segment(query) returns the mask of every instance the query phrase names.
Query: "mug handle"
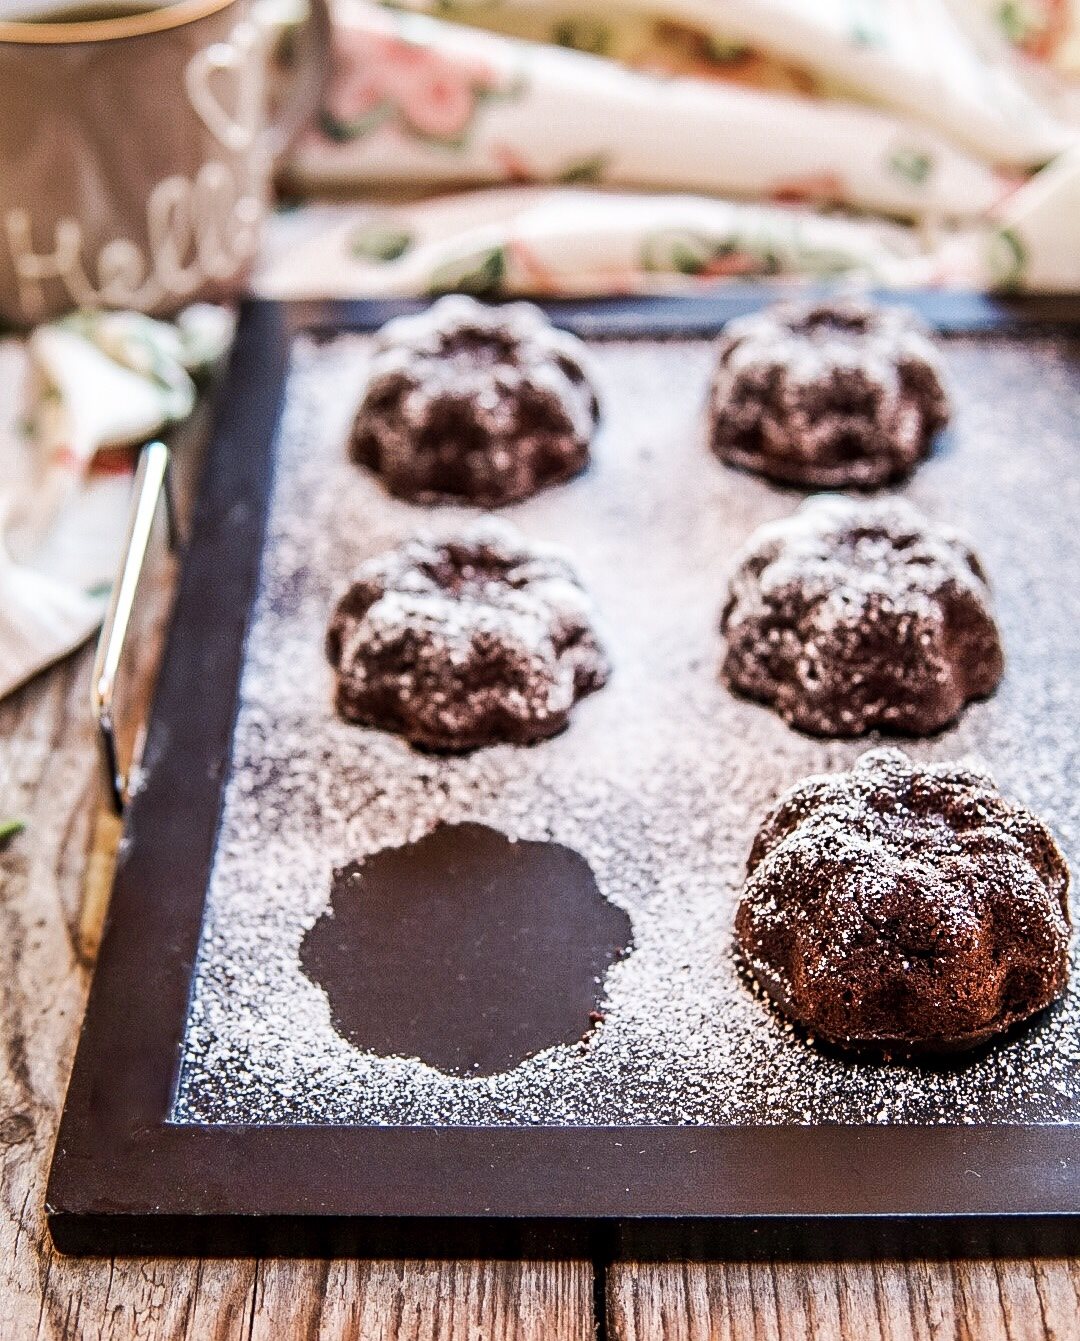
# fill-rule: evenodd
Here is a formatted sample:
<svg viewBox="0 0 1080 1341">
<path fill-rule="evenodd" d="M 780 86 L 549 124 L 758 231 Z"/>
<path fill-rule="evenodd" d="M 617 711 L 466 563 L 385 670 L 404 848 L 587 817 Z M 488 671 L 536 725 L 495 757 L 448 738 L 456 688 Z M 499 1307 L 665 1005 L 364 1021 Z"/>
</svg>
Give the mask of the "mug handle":
<svg viewBox="0 0 1080 1341">
<path fill-rule="evenodd" d="M 265 142 L 270 160 L 276 162 L 287 151 L 318 110 L 330 72 L 332 44 L 332 21 L 328 0 L 308 0 L 309 10 L 307 20 L 292 31 L 297 35 L 296 48 L 292 56 L 291 87 L 282 101 L 274 120 L 265 133 Z"/>
</svg>

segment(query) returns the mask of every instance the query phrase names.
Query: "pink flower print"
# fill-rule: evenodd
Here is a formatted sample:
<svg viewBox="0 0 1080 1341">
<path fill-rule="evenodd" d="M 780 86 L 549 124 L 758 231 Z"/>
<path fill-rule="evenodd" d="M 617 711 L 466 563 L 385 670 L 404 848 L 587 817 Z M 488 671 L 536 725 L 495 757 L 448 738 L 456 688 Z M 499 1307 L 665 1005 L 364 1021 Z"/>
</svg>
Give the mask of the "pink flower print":
<svg viewBox="0 0 1080 1341">
<path fill-rule="evenodd" d="M 338 121 L 349 123 L 362 121 L 382 112 L 384 99 L 379 74 L 379 57 L 372 47 L 383 40 L 369 34 L 347 29 L 337 29 L 334 38 L 334 60 L 333 71 L 326 97 L 326 110 Z"/>
<path fill-rule="evenodd" d="M 327 99 L 327 112 L 339 129 L 358 136 L 388 121 L 407 133 L 449 144 L 460 144 L 467 132 L 482 97 L 497 90 L 498 74 L 480 62 L 392 36 L 346 29 L 338 34 L 336 68 Z"/>
<path fill-rule="evenodd" d="M 843 201 L 846 196 L 846 186 L 842 177 L 837 173 L 827 170 L 811 172 L 801 177 L 791 178 L 775 183 L 770 193 L 771 198 L 778 203 L 829 202 Z"/>
</svg>

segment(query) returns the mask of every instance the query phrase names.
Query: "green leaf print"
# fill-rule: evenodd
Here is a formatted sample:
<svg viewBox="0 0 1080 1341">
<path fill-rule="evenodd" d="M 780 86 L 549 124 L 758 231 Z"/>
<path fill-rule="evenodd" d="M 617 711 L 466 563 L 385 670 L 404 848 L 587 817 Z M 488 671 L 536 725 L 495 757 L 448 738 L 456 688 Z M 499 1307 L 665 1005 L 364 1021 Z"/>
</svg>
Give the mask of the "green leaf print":
<svg viewBox="0 0 1080 1341">
<path fill-rule="evenodd" d="M 771 240 L 766 235 L 754 236 L 739 232 L 716 238 L 690 229 L 669 229 L 645 239 L 641 255 L 641 267 L 646 271 L 718 278 L 779 273 L 783 268 L 782 260 Z"/>
<path fill-rule="evenodd" d="M 26 825 L 24 820 L 16 818 L 0 819 L 0 849 L 6 847 L 10 840 L 25 829 Z"/>
<path fill-rule="evenodd" d="M 886 45 L 886 36 L 881 21 L 880 9 L 875 0 L 849 0 L 849 40 L 853 46 L 864 48 L 882 47 Z"/>
<path fill-rule="evenodd" d="M 366 116 L 349 120 L 339 118 L 327 110 L 321 111 L 318 118 L 320 130 L 329 139 L 337 143 L 344 143 L 364 136 L 379 128 L 393 113 L 393 108 L 388 104 L 383 104 Z"/>
<path fill-rule="evenodd" d="M 596 55 L 606 55 L 611 49 L 611 29 L 605 24 L 588 16 L 565 18 L 554 24 L 552 30 L 552 41 L 557 45 Z"/>
<path fill-rule="evenodd" d="M 704 34 L 705 48 L 709 60 L 714 64 L 723 66 L 741 61 L 750 54 L 751 48 L 744 43 L 714 35 Z"/>
<path fill-rule="evenodd" d="M 408 251 L 413 241 L 412 233 L 401 227 L 383 223 L 372 223 L 356 230 L 349 240 L 349 251 L 356 259 L 386 262 L 397 260 Z"/>
<path fill-rule="evenodd" d="M 651 235 L 644 240 L 641 259 L 642 268 L 648 272 L 668 273 L 673 272 L 695 276 L 704 272 L 715 250 L 715 241 L 705 235 L 691 230 L 671 229 Z"/>
<path fill-rule="evenodd" d="M 434 0 L 431 11 L 445 18 L 452 18 L 467 23 L 471 18 L 489 12 L 496 11 L 502 7 L 503 0 Z M 380 0 L 384 7 L 392 9 L 400 9 L 406 12 L 411 12 L 409 5 L 401 0 L 396 0 L 392 3 L 388 0 Z"/>
<path fill-rule="evenodd" d="M 797 272 L 828 276 L 858 268 L 859 258 L 804 227 L 804 220 L 797 215 L 772 218 L 765 213 L 751 214 L 729 230 L 713 235 L 686 228 L 671 228 L 654 233 L 643 240 L 640 256 L 641 268 L 647 272 L 690 275 L 719 280 Z"/>
<path fill-rule="evenodd" d="M 503 246 L 495 246 L 478 253 L 454 260 L 436 268 L 429 279 L 427 290 L 431 295 L 452 292 L 468 293 L 478 297 L 497 295 L 501 290 L 506 272 L 506 256 Z"/>
<path fill-rule="evenodd" d="M 888 167 L 896 175 L 901 177 L 916 186 L 924 186 L 934 170 L 933 156 L 926 151 L 909 146 L 900 148 L 893 152 L 888 160 Z"/>
<path fill-rule="evenodd" d="M 566 184 L 597 183 L 603 181 L 609 161 L 609 155 L 601 151 L 569 165 L 557 174 L 554 180 Z"/>
<path fill-rule="evenodd" d="M 1003 0 L 996 10 L 997 24 L 1011 43 L 1021 45 L 1030 38 L 1037 27 L 1032 15 L 1027 11 L 1024 5 L 1016 0 Z"/>
<path fill-rule="evenodd" d="M 990 236 L 987 260 L 993 286 L 998 289 L 1009 291 L 1018 289 L 1022 286 L 1028 264 L 1027 249 L 1018 234 L 1012 228 L 998 228 Z"/>
<path fill-rule="evenodd" d="M 318 123 L 323 135 L 337 143 L 344 143 L 373 134 L 389 123 L 401 134 L 421 143 L 446 150 L 461 151 L 468 146 L 476 118 L 481 109 L 489 103 L 520 99 L 528 89 L 527 75 L 520 70 L 498 87 L 488 87 L 471 83 L 467 90 L 467 101 L 458 126 L 448 125 L 434 129 L 417 120 L 417 109 L 388 98 L 359 117 L 346 117 L 326 108 L 319 113 Z"/>
</svg>

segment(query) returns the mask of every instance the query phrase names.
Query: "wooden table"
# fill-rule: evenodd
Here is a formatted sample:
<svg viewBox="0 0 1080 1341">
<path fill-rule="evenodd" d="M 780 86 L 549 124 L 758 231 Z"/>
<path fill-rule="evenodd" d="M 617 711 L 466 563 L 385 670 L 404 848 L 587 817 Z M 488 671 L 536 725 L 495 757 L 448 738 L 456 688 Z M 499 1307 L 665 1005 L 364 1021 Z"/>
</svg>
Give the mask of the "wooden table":
<svg viewBox="0 0 1080 1341">
<path fill-rule="evenodd" d="M 0 1341 L 28 1338 L 428 1338 L 443 1341 L 496 1341 L 508 1337 L 583 1341 L 598 1335 L 634 1341 L 671 1337 L 750 1339 L 970 1338 L 974 1341 L 1080 1338 L 1080 1260 L 810 1264 L 623 1264 L 595 1269 L 592 1262 L 486 1262 L 68 1259 L 52 1252 L 43 1217 L 44 1184 L 100 929 L 115 827 L 100 818 L 103 799 L 87 706 L 89 656 L 85 653 L 43 676 L 0 705 L 0 814 L 22 815 L 28 826 L 0 856 Z"/>
</svg>

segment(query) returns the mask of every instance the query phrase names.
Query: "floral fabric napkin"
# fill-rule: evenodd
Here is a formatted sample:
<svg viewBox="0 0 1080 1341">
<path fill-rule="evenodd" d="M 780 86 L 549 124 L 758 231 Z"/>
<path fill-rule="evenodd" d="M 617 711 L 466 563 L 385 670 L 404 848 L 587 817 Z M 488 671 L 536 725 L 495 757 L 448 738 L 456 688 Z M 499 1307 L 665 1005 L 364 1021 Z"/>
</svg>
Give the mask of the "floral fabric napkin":
<svg viewBox="0 0 1080 1341">
<path fill-rule="evenodd" d="M 130 313 L 79 314 L 38 328 L 25 344 L 12 339 L 0 343 L 0 620 L 0 698 L 84 642 L 99 625 L 120 558 L 134 462 L 133 448 L 191 412 L 196 399 L 195 373 L 218 357 L 227 339 L 230 317 L 220 309 L 201 306 L 190 309 L 173 325 Z"/>
<path fill-rule="evenodd" d="M 257 282 L 262 291 L 284 295 L 432 292 L 461 283 L 487 293 L 680 290 L 734 275 L 855 273 L 894 283 L 1066 288 L 1080 265 L 1080 237 L 1070 221 L 1078 121 L 1072 74 L 1076 37 L 1054 0 L 995 5 L 992 0 L 675 0 L 600 0 L 583 14 L 560 0 L 410 0 L 410 12 L 356 0 L 335 0 L 335 67 L 319 121 L 297 144 L 284 177 L 301 196 L 423 194 L 486 186 L 456 200 L 357 210 L 350 230 L 340 210 L 279 223 Z M 279 240 L 303 235 L 301 259 L 285 255 Z"/>
<path fill-rule="evenodd" d="M 267 297 L 396 297 L 456 290 L 481 295 L 536 294 L 598 296 L 615 294 L 691 292 L 707 284 L 754 276 L 846 277 L 881 286 L 901 288 L 937 282 L 938 258 L 921 253 L 912 231 L 880 220 L 872 226 L 852 219 L 688 195 L 648 196 L 573 188 L 518 187 L 442 196 L 412 205 L 314 205 L 276 219 L 253 283 Z"/>
<path fill-rule="evenodd" d="M 397 14 L 360 3 L 339 6 L 336 39 L 338 72 L 328 91 L 321 122 L 302 142 L 293 159 L 293 174 L 306 193 L 365 184 L 485 184 L 510 181 L 571 182 L 696 191 L 747 198 L 823 200 L 899 216 L 977 217 L 1001 201 L 1013 183 L 1010 178 L 925 124 L 857 101 L 776 93 L 721 80 L 662 77 L 577 51 L 512 40 L 422 16 Z M 1016 145 L 1036 156 L 1059 137 L 1034 127 L 1030 142 Z"/>
</svg>

